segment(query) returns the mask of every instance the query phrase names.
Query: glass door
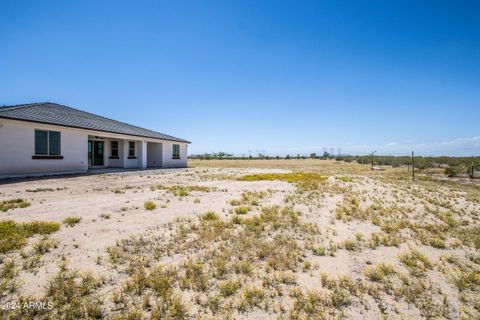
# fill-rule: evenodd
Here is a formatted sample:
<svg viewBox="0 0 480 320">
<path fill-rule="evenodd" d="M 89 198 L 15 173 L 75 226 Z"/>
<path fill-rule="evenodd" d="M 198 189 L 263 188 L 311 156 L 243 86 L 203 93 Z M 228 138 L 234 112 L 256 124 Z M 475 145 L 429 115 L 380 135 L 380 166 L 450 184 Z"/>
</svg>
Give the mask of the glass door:
<svg viewBox="0 0 480 320">
<path fill-rule="evenodd" d="M 94 150 L 93 158 L 93 162 L 94 166 L 103 166 L 104 164 L 104 142 L 102 141 L 94 141 L 94 146 L 93 150 Z"/>
<path fill-rule="evenodd" d="M 89 167 L 102 166 L 104 165 L 104 142 L 102 141 L 95 141 L 89 140 L 88 143 L 88 165 Z"/>
<path fill-rule="evenodd" d="M 88 143 L 88 167 L 91 167 L 93 164 L 93 144 L 91 140 L 89 140 Z"/>
</svg>

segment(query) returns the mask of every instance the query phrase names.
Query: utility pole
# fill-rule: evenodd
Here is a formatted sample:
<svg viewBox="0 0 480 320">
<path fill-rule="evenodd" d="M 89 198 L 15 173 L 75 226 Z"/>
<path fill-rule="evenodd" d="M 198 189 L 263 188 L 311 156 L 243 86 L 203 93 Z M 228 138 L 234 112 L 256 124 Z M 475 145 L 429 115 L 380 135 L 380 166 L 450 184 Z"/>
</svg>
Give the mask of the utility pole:
<svg viewBox="0 0 480 320">
<path fill-rule="evenodd" d="M 412 181 L 416 180 L 415 179 L 415 164 L 414 151 L 412 151 Z"/>
<path fill-rule="evenodd" d="M 371 169 L 373 172 L 374 168 L 374 155 L 376 152 L 377 151 L 373 151 L 371 155 Z"/>
<path fill-rule="evenodd" d="M 472 179 L 474 179 L 475 171 L 475 164 L 473 159 L 473 155 L 472 157 L 472 161 L 470 170 L 472 170 L 469 173 L 469 177 Z"/>
</svg>

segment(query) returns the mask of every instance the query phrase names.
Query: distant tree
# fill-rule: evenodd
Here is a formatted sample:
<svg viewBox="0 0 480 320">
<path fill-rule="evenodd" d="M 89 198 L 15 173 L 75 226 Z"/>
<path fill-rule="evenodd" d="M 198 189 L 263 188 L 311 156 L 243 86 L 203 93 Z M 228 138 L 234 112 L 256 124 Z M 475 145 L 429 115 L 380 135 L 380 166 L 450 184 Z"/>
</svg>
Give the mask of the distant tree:
<svg viewBox="0 0 480 320">
<path fill-rule="evenodd" d="M 420 157 L 416 157 L 415 160 L 415 166 L 416 168 L 421 170 L 431 168 L 433 167 L 433 162 L 431 159 Z"/>
<path fill-rule="evenodd" d="M 324 158 L 328 158 L 330 155 L 328 152 L 324 151 L 323 156 Z"/>
<path fill-rule="evenodd" d="M 316 153 L 311 153 L 310 156 L 311 159 L 315 159 L 317 157 Z"/>
<path fill-rule="evenodd" d="M 475 171 L 478 169 L 478 165 L 476 163 L 472 162 L 472 163 L 466 166 L 467 173 L 470 179 L 474 179 L 475 175 Z"/>
<path fill-rule="evenodd" d="M 288 153 L 285 158 L 285 159 L 289 160 L 287 159 L 290 159 L 290 155 Z"/>
<path fill-rule="evenodd" d="M 460 166 L 449 166 L 445 168 L 444 173 L 449 177 L 455 177 L 459 175 L 461 173 L 462 169 Z"/>
</svg>

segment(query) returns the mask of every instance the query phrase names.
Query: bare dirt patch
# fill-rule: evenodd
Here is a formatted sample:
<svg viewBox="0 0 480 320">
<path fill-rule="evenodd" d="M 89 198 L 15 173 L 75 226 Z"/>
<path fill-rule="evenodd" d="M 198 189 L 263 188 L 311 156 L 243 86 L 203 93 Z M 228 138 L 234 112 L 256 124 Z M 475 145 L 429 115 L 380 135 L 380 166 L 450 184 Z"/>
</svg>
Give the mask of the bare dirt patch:
<svg viewBox="0 0 480 320">
<path fill-rule="evenodd" d="M 47 300 L 55 307 L 32 314 L 30 310 L 0 311 L 11 316 L 41 318 L 113 318 L 118 319 L 163 318 L 288 318 L 292 319 L 339 318 L 476 318 L 480 317 L 480 287 L 479 192 L 473 187 L 425 178 L 412 184 L 400 170 L 387 170 L 381 173 L 366 171 L 365 166 L 324 161 L 283 161 L 249 162 L 194 161 L 195 168 L 169 171 L 160 170 L 26 181 L 0 185 L 0 202 L 23 198 L 30 206 L 19 206 L 0 213 L 0 219 L 21 223 L 43 221 L 61 224 L 60 229 L 47 235 L 31 234 L 23 246 L 3 253 L 0 260 L 0 296 L 2 301 Z"/>
</svg>

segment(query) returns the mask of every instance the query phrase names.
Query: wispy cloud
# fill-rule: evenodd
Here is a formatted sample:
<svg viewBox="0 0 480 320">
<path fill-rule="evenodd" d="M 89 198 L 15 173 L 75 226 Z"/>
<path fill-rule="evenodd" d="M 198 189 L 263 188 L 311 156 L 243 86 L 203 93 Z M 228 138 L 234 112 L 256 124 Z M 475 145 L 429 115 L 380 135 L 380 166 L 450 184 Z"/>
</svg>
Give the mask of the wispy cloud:
<svg viewBox="0 0 480 320">
<path fill-rule="evenodd" d="M 371 152 L 372 150 L 376 150 L 380 153 L 401 154 L 414 150 L 419 154 L 432 155 L 456 155 L 463 156 L 476 155 L 480 154 L 480 136 L 475 136 L 473 137 L 465 137 L 450 139 L 445 139 L 441 141 L 425 142 L 413 142 L 409 141 L 401 142 L 389 142 L 384 144 L 374 145 L 353 145 L 345 147 L 345 151 L 354 153 Z"/>
<path fill-rule="evenodd" d="M 451 140 L 446 140 L 442 141 L 442 144 L 445 145 L 465 144 L 472 143 L 475 145 L 480 145 L 480 136 L 474 136 L 476 137 L 464 138 L 458 138 Z"/>
<path fill-rule="evenodd" d="M 328 153 L 333 147 L 335 154 L 340 149 L 343 154 L 362 154 L 369 153 L 375 150 L 379 153 L 395 155 L 409 154 L 413 150 L 420 155 L 448 155 L 467 156 L 480 154 L 480 136 L 466 137 L 446 139 L 440 141 L 426 142 L 415 142 L 410 140 L 398 141 L 392 141 L 382 144 L 356 144 L 350 143 L 343 145 L 331 146 L 333 145 L 310 145 L 271 149 L 265 149 L 267 153 L 271 155 L 282 154 L 306 154 L 314 152 L 318 154 L 322 153 L 326 149 Z"/>
</svg>

